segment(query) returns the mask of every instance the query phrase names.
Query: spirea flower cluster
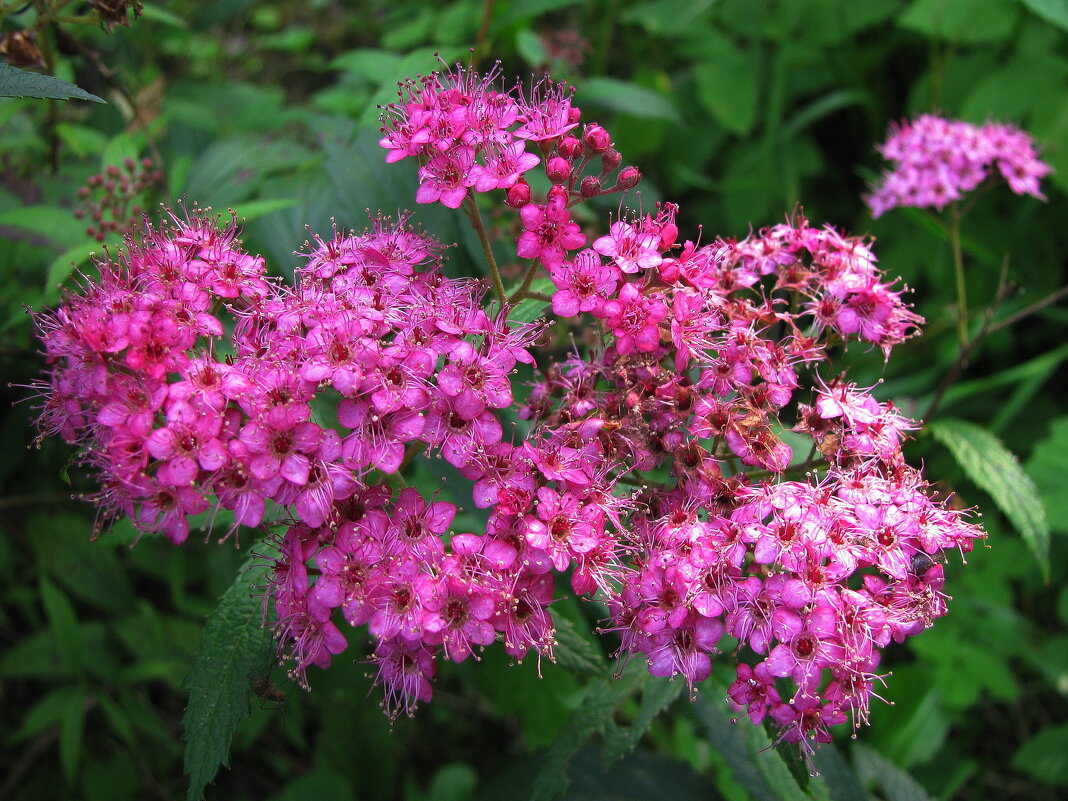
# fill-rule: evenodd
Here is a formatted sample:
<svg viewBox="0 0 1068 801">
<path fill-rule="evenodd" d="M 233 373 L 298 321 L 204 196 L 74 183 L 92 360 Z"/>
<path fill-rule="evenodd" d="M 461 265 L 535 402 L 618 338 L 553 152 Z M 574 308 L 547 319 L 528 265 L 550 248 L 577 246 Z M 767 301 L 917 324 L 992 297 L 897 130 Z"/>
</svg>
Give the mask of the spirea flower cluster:
<svg viewBox="0 0 1068 801">
<path fill-rule="evenodd" d="M 652 673 L 699 685 L 719 663 L 732 672 L 729 699 L 755 722 L 771 719 L 789 742 L 824 742 L 833 723 L 864 723 L 880 682 L 881 648 L 920 632 L 945 612 L 943 552 L 969 550 L 982 531 L 936 497 L 900 450 L 915 423 L 829 366 L 834 351 L 855 340 L 889 354 L 922 323 L 879 269 L 869 241 L 811 224 L 801 215 L 742 239 L 698 243 L 680 237 L 673 203 L 645 213 L 624 206 L 598 230 L 583 230 L 570 211 L 579 203 L 636 185 L 641 174 L 623 164 L 604 127 L 584 122 L 568 88 L 548 82 L 506 91 L 497 76 L 458 68 L 403 84 L 399 102 L 386 109 L 382 141 L 389 162 L 415 157 L 420 164 L 416 201 L 466 209 L 474 222 L 481 201 L 517 211 L 514 255 L 527 262 L 525 277 L 511 296 L 486 300 L 484 282 L 443 276 L 440 244 L 402 220 L 377 219 L 366 233 L 339 231 L 308 244 L 293 288 L 264 277 L 264 260 L 244 253 L 235 229 L 200 213 L 171 220 L 98 265 L 102 277 L 37 321 L 50 366 L 39 428 L 77 444 L 102 485 L 94 498 L 105 519 L 123 516 L 180 544 L 189 535 L 189 516 L 211 509 L 230 509 L 238 526 L 282 522 L 268 593 L 283 657 L 303 684 L 310 666 L 327 668 L 360 627 L 391 716 L 430 699 L 438 660 L 464 661 L 497 641 L 511 657 L 553 656 L 555 633 L 549 607 L 561 584 L 605 604 L 620 659 L 641 658 Z M 559 362 L 544 361 L 534 347 L 543 327 L 508 321 L 522 303 L 546 303 L 565 326 L 586 321 L 588 347 Z M 413 458 L 442 458 L 469 484 L 428 496 L 400 478 Z M 515 367 L 536 362 L 538 379 L 519 405 L 513 391 Z M 457 503 L 485 511 L 484 530 L 455 531 Z M 501 423 L 507 409 L 527 421 L 523 438 Z M 540 167 L 548 190 L 537 195 L 526 177 Z M 539 275 L 552 283 L 550 297 L 529 290 Z"/>
<path fill-rule="evenodd" d="M 959 199 L 997 173 L 1006 181 L 1013 192 L 1045 199 L 1040 189 L 1040 179 L 1051 172 L 1051 168 L 1039 159 L 1034 142 L 1030 135 L 1011 124 L 991 123 L 981 126 L 928 114 L 891 126 L 887 140 L 877 148 L 883 157 L 894 164 L 866 199 L 875 218 L 898 206 L 943 208 Z"/>
</svg>

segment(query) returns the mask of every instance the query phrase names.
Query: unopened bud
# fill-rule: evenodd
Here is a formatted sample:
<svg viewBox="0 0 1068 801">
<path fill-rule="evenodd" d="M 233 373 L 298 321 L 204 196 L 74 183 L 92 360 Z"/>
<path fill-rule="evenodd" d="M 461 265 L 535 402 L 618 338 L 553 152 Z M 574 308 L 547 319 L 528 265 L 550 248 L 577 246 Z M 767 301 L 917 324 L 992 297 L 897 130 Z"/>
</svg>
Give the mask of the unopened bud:
<svg viewBox="0 0 1068 801">
<path fill-rule="evenodd" d="M 560 142 L 558 146 L 558 150 L 561 156 L 570 161 L 574 161 L 582 153 L 582 143 L 576 138 L 572 136 L 566 136 Z"/>
<path fill-rule="evenodd" d="M 607 175 L 615 171 L 621 165 L 622 159 L 621 154 L 613 148 L 610 148 L 601 155 L 601 163 L 602 175 Z"/>
<path fill-rule="evenodd" d="M 591 198 L 599 195 L 602 191 L 601 182 L 597 177 L 591 175 L 583 178 L 580 184 L 580 193 L 583 198 Z"/>
<path fill-rule="evenodd" d="M 547 205 L 555 203 L 566 206 L 570 198 L 568 191 L 563 185 L 553 185 L 547 193 Z"/>
<path fill-rule="evenodd" d="M 560 184 L 564 183 L 570 178 L 571 172 L 571 164 L 564 158 L 558 156 L 550 159 L 546 165 L 546 174 L 550 181 L 556 184 Z"/>
<path fill-rule="evenodd" d="M 109 165 L 106 171 L 108 176 L 112 177 L 116 177 L 120 175 L 120 168 L 116 165 Z"/>
<path fill-rule="evenodd" d="M 637 185 L 641 179 L 641 174 L 638 168 L 633 166 L 627 166 L 621 170 L 617 179 L 617 186 L 621 189 L 629 189 Z"/>
<path fill-rule="evenodd" d="M 611 147 L 611 139 L 606 129 L 597 124 L 592 124 L 587 126 L 583 135 L 583 142 L 585 146 L 591 153 L 598 154 L 602 153 Z"/>
<path fill-rule="evenodd" d="M 531 189 L 528 183 L 524 180 L 520 180 L 508 188 L 506 195 L 506 204 L 511 207 L 516 208 L 520 208 L 530 203 L 531 199 Z"/>
</svg>

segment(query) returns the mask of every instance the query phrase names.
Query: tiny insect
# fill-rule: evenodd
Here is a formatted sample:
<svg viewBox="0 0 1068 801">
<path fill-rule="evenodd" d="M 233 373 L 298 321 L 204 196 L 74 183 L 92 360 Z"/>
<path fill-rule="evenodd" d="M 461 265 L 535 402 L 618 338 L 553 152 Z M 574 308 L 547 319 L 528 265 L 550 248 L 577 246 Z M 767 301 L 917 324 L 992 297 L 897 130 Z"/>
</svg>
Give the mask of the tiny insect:
<svg viewBox="0 0 1068 801">
<path fill-rule="evenodd" d="M 277 686 L 269 677 L 262 677 L 253 681 L 251 685 L 252 691 L 261 700 L 261 708 L 265 708 L 267 704 L 278 706 L 284 705 L 286 698 L 286 694 L 281 690 Z"/>
<path fill-rule="evenodd" d="M 936 564 L 944 564 L 946 560 L 944 553 L 940 550 L 932 555 L 919 551 L 913 555 L 910 561 L 910 573 L 917 576 L 922 576 L 932 567 Z"/>
</svg>

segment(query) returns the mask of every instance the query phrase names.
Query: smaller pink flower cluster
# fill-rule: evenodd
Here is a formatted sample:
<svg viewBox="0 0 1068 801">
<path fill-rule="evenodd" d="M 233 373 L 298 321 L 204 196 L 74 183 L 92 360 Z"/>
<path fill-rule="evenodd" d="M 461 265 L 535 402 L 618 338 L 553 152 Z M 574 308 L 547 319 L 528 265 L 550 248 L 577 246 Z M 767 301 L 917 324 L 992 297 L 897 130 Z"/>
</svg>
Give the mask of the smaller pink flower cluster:
<svg viewBox="0 0 1068 801">
<path fill-rule="evenodd" d="M 1051 172 L 1051 167 L 1039 160 L 1033 140 L 1027 133 L 1010 124 L 992 123 L 980 126 L 927 114 L 891 127 L 889 137 L 878 149 L 882 156 L 895 164 L 866 200 L 876 218 L 896 206 L 944 208 L 981 184 L 997 170 L 1015 194 L 1025 194 L 1044 199 L 1039 186 L 1040 179 Z"/>
</svg>

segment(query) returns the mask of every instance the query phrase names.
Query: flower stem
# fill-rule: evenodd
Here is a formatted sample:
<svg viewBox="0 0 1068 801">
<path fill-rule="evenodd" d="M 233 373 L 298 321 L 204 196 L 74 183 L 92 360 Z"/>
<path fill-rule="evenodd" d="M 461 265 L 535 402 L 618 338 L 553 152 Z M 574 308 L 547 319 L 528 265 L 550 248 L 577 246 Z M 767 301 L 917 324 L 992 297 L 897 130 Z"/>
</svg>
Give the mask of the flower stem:
<svg viewBox="0 0 1068 801">
<path fill-rule="evenodd" d="M 539 263 L 536 259 L 531 262 L 528 268 L 521 286 L 508 298 L 508 302 L 513 304 L 521 300 L 525 297 L 538 271 Z"/>
<path fill-rule="evenodd" d="M 958 311 L 958 334 L 962 348 L 967 347 L 969 342 L 968 327 L 968 312 L 966 288 L 963 263 L 963 257 L 960 234 L 961 214 L 958 206 L 954 203 L 951 207 L 951 217 L 950 234 L 952 251 L 956 280 Z"/>
<path fill-rule="evenodd" d="M 507 304 L 507 299 L 502 279 L 492 251 L 490 243 L 476 202 L 473 196 L 469 194 L 464 200 L 464 208 L 478 236 L 483 249 L 492 278 L 494 289 L 498 300 L 503 308 Z"/>
</svg>

